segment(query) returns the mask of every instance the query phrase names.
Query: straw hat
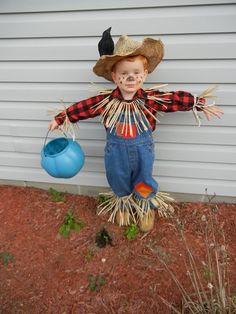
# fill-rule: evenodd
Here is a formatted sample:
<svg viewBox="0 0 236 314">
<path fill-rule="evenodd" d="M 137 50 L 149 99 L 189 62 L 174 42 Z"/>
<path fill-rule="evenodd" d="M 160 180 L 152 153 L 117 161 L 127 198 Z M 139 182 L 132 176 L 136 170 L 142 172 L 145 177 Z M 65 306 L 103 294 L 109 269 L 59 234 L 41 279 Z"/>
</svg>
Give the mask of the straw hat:
<svg viewBox="0 0 236 314">
<path fill-rule="evenodd" d="M 148 61 L 148 69 L 147 67 L 148 73 L 154 72 L 153 71 L 163 58 L 164 52 L 164 46 L 161 40 L 157 40 L 152 38 L 144 38 L 142 42 L 138 42 L 133 40 L 126 35 L 122 35 L 117 42 L 114 48 L 114 51 L 112 55 L 103 55 L 99 58 L 94 67 L 93 70 L 96 75 L 101 76 L 110 81 L 112 81 L 111 72 L 113 65 L 125 57 L 131 56 L 142 55 L 146 57 Z"/>
</svg>

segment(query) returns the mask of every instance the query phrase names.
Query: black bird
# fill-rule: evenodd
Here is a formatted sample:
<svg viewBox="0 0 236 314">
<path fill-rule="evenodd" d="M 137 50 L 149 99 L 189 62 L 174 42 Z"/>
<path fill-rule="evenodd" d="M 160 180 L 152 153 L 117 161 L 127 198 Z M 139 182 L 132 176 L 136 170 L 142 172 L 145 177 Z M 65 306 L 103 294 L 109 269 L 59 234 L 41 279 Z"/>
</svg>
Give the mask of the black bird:
<svg viewBox="0 0 236 314">
<path fill-rule="evenodd" d="M 108 29 L 104 31 L 101 39 L 98 44 L 98 49 L 100 56 L 105 55 L 112 55 L 114 50 L 114 43 L 110 33 L 111 29 L 111 27 L 108 28 Z"/>
</svg>

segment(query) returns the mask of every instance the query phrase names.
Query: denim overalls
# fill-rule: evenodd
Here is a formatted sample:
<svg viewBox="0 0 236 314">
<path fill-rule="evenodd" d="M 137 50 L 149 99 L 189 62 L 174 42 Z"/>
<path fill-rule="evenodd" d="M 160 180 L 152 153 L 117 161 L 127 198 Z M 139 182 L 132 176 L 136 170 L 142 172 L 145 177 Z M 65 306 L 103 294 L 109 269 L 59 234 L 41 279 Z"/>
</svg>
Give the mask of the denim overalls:
<svg viewBox="0 0 236 314">
<path fill-rule="evenodd" d="M 143 199 L 148 200 L 152 198 L 156 195 L 158 188 L 158 184 L 154 179 L 152 175 L 154 159 L 154 144 L 152 136 L 152 131 L 149 126 L 148 132 L 143 130 L 139 135 L 135 125 L 132 120 L 132 129 L 133 131 L 130 135 L 130 131 L 125 135 L 118 130 L 122 127 L 122 122 L 117 124 L 116 128 L 110 132 L 110 129 L 107 129 L 107 142 L 105 148 L 105 166 L 107 179 L 114 193 L 119 197 L 126 196 L 132 194 L 139 199 Z"/>
</svg>

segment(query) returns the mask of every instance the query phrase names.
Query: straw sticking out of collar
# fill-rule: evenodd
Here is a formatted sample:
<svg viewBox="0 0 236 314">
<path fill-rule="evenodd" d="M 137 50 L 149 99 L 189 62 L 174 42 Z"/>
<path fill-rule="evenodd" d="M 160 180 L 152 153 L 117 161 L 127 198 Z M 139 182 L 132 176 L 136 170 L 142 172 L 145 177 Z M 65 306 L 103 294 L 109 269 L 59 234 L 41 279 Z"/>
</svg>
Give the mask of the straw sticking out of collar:
<svg viewBox="0 0 236 314">
<path fill-rule="evenodd" d="M 103 108 L 101 115 L 101 121 L 105 127 L 110 129 L 111 133 L 117 124 L 123 117 L 124 121 L 122 130 L 122 134 L 127 135 L 129 129 L 131 136 L 133 132 L 132 127 L 132 123 L 134 123 L 139 134 L 144 131 L 146 131 L 151 127 L 149 122 L 145 114 L 145 112 L 155 120 L 159 122 L 157 118 L 145 105 L 145 101 L 142 99 L 136 99 L 130 102 L 116 98 L 110 99 L 111 91 L 107 91 L 103 93 L 109 95 L 100 102 L 93 106 L 94 112 Z M 169 99 L 165 99 L 161 97 L 147 96 L 148 99 L 151 99 L 165 107 L 164 103 L 169 103 L 170 101 Z M 165 96 L 171 93 L 166 93 Z M 159 114 L 159 112 L 156 113 Z"/>
</svg>

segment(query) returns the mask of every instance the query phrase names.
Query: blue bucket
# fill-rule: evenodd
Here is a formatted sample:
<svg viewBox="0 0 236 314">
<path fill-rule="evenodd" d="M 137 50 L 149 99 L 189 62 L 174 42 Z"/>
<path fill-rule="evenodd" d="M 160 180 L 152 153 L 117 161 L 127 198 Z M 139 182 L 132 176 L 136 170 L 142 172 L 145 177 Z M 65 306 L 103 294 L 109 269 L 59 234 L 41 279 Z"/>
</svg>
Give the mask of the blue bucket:
<svg viewBox="0 0 236 314">
<path fill-rule="evenodd" d="M 57 138 L 50 141 L 44 146 L 41 152 L 41 165 L 44 170 L 50 175 L 57 178 L 70 178 L 76 175 L 80 171 L 84 164 L 85 158 L 84 153 L 80 145 L 74 140 L 63 137 Z M 45 141 L 46 143 L 47 135 Z"/>
</svg>

